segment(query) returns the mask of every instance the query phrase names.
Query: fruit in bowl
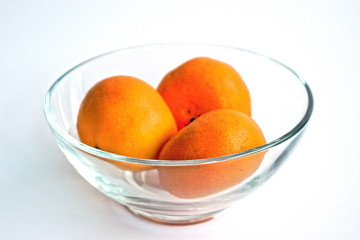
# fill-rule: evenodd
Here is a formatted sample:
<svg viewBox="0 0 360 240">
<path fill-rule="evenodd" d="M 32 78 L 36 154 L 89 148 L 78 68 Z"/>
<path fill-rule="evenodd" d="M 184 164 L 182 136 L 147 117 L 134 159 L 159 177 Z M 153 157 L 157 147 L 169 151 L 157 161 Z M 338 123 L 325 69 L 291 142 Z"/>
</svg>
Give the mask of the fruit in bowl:
<svg viewBox="0 0 360 240">
<path fill-rule="evenodd" d="M 46 118 L 57 143 L 66 157 L 82 177 L 98 190 L 130 209 L 135 214 L 163 223 L 180 224 L 196 223 L 215 216 L 260 186 L 279 168 L 304 133 L 313 109 L 313 100 L 310 88 L 296 72 L 278 61 L 247 50 L 223 46 L 195 44 L 162 44 L 135 47 L 116 51 L 101 55 L 78 65 L 59 78 L 51 87 L 46 96 L 44 108 Z M 188 76 L 196 76 L 194 81 Z"/>
<path fill-rule="evenodd" d="M 211 158 L 228 155 L 258 147 L 266 143 L 265 138 L 260 128 L 251 117 L 250 95 L 245 83 L 235 69 L 226 63 L 214 59 L 203 57 L 198 57 L 190 60 L 173 70 L 165 76 L 158 87 L 159 92 L 143 81 L 134 77 L 126 76 L 117 76 L 108 78 L 99 82 L 89 90 L 81 104 L 79 111 L 77 125 L 80 140 L 87 145 L 124 156 L 148 159 L 177 160 L 185 160 Z M 181 198 L 196 198 L 214 194 L 239 183 L 256 171 L 261 162 L 263 154 L 258 154 L 241 161 L 233 160 L 225 163 L 180 168 L 166 167 L 159 168 L 159 179 L 162 186 L 170 193 Z M 148 169 L 137 165 L 119 164 L 115 164 L 125 169 L 138 171 Z M 176 132 L 175 120 L 180 132 L 173 137 Z"/>
</svg>

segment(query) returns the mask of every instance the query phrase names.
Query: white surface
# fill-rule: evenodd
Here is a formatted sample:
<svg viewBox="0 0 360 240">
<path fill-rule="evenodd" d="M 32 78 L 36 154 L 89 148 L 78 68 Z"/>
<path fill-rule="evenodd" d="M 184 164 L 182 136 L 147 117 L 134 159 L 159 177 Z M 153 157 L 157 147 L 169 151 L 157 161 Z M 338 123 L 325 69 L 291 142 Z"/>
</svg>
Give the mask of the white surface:
<svg viewBox="0 0 360 240">
<path fill-rule="evenodd" d="M 341 1 L 286 1 L 212 1 L 44 1 L 2 1 L 0 3 L 0 82 L 0 239 L 228 239 L 360 239 L 360 126 L 359 62 L 360 50 L 360 2 L 347 0 Z M 122 207 L 101 194 L 82 179 L 70 165 L 57 147 L 44 118 L 42 110 L 44 96 L 51 84 L 63 73 L 76 64 L 90 57 L 113 49 L 146 43 L 176 41 L 219 43 L 251 49 L 273 57 L 287 64 L 299 72 L 311 86 L 315 97 L 315 108 L 312 120 L 302 141 L 291 157 L 269 182 L 216 219 L 205 223 L 189 226 L 169 226 L 153 223 L 134 216 Z"/>
</svg>

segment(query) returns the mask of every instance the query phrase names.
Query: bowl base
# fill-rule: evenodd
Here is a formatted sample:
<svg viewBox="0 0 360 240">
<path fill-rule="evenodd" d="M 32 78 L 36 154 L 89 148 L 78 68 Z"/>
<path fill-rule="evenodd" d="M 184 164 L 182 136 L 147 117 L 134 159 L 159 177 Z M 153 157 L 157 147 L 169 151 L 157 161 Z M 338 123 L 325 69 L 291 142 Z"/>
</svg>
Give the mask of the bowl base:
<svg viewBox="0 0 360 240">
<path fill-rule="evenodd" d="M 224 209 L 204 214 L 196 215 L 189 215 L 173 216 L 150 213 L 149 212 L 126 206 L 126 207 L 129 211 L 135 215 L 156 223 L 170 225 L 189 225 L 202 223 L 211 220 L 216 217 L 222 213 Z"/>
</svg>

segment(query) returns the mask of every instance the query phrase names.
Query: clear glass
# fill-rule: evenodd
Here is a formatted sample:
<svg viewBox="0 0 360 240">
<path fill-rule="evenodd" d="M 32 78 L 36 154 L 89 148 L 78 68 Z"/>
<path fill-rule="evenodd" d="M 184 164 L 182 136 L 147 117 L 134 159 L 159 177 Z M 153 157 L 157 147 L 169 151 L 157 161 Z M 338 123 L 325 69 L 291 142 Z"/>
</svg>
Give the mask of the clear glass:
<svg viewBox="0 0 360 240">
<path fill-rule="evenodd" d="M 44 108 L 47 121 L 59 147 L 76 170 L 92 185 L 103 193 L 127 207 L 134 213 L 158 222 L 173 224 L 188 224 L 208 220 L 257 188 L 271 176 L 288 156 L 304 132 L 313 110 L 313 98 L 309 86 L 297 73 L 285 65 L 273 59 L 248 50 L 224 46 L 200 44 L 154 44 L 123 49 L 97 56 L 78 65 L 67 72 L 53 84 L 46 96 Z M 88 90 L 97 82 L 105 78 L 116 75 L 127 75 L 139 78 L 147 82 L 155 88 L 166 73 L 185 61 L 197 56 L 204 56 L 214 58 L 230 64 L 238 71 L 248 86 L 252 101 L 252 116 L 261 128 L 267 140 L 267 144 L 247 151 L 221 157 L 208 159 L 168 161 L 131 158 L 102 151 L 80 143 L 76 128 L 77 115 L 80 104 Z M 159 171 L 184 170 L 194 169 L 205 174 L 209 166 L 221 169 L 225 166 L 233 166 L 263 153 L 264 158 L 256 171 L 244 180 L 235 181 L 228 186 L 219 181 L 220 190 L 215 190 L 208 195 L 191 198 L 182 198 L 174 196 L 163 188 L 159 180 Z M 241 172 L 232 173 L 232 179 L 241 179 Z"/>
</svg>

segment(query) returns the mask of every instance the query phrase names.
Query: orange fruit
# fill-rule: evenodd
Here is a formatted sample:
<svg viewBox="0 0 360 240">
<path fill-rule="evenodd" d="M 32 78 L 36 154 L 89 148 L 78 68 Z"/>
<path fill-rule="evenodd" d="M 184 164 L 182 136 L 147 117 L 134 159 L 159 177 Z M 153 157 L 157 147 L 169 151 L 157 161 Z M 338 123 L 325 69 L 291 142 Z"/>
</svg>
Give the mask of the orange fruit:
<svg viewBox="0 0 360 240">
<path fill-rule="evenodd" d="M 109 152 L 129 157 L 149 159 L 156 159 L 161 148 L 168 139 L 175 134 L 177 130 L 175 121 L 167 105 L 158 92 L 152 87 L 140 79 L 128 76 L 115 76 L 103 80 L 94 85 L 88 92 L 82 102 L 79 111 L 77 122 L 77 129 L 81 141 L 90 146 Z M 143 170 L 145 166 L 117 162 L 112 161 L 125 169 L 132 170 Z"/>
<path fill-rule="evenodd" d="M 251 103 L 249 91 L 245 83 L 237 71 L 229 64 L 213 59 L 205 57 L 197 57 L 186 62 L 168 73 L 161 81 L 157 89 L 167 103 L 173 114 L 179 130 L 188 124 L 191 118 L 196 117 L 208 111 L 225 108 L 239 111 L 251 116 Z"/>
<path fill-rule="evenodd" d="M 200 159 L 218 157 L 236 153 L 251 149 L 262 145 L 266 143 L 265 138 L 260 128 L 252 118 L 243 113 L 227 109 L 220 109 L 211 111 L 203 114 L 173 136 L 163 147 L 159 155 L 159 159 L 166 160 L 181 160 Z M 161 167 L 158 169 L 160 182 L 164 189 L 176 196 L 182 198 L 194 198 L 207 196 L 222 191 L 243 181 L 257 170 L 263 159 L 265 152 L 258 153 L 235 159 L 219 162 L 199 165 L 181 166 L 173 166 Z"/>
</svg>

